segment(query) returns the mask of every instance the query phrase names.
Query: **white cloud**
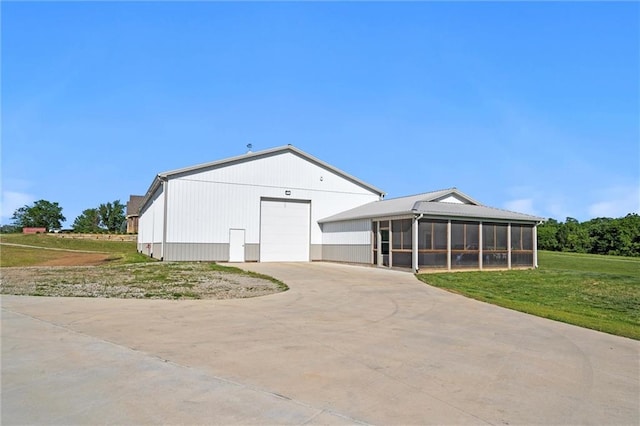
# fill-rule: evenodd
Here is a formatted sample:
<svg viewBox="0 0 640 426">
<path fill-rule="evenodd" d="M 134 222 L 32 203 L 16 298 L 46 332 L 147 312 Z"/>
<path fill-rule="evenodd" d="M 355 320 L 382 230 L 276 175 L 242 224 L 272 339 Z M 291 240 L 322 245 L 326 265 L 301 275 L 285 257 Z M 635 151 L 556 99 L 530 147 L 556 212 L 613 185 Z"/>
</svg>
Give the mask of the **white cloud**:
<svg viewBox="0 0 640 426">
<path fill-rule="evenodd" d="M 33 202 L 36 199 L 31 195 L 26 193 L 11 191 L 7 191 L 3 190 L 2 195 L 1 212 L 2 222 L 8 222 L 11 217 L 15 211 L 17 209 Z"/>
<path fill-rule="evenodd" d="M 517 199 L 509 201 L 504 204 L 504 208 L 511 211 L 533 215 L 537 215 L 536 209 L 533 206 L 533 198 L 524 198 L 522 199 Z"/>
<path fill-rule="evenodd" d="M 601 200 L 591 204 L 588 209 L 590 216 L 594 217 L 611 217 L 615 218 L 625 216 L 630 213 L 640 213 L 640 188 L 636 187 L 614 187 L 602 193 L 599 197 Z"/>
</svg>

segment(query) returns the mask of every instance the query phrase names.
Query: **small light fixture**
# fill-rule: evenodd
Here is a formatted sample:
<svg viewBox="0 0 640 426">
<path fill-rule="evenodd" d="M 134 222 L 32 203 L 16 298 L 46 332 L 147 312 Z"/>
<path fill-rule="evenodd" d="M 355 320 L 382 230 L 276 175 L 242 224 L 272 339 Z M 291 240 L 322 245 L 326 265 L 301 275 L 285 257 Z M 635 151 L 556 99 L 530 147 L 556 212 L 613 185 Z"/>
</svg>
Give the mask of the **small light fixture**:
<svg viewBox="0 0 640 426">
<path fill-rule="evenodd" d="M 323 181 L 323 176 L 320 176 L 320 181 Z"/>
<path fill-rule="evenodd" d="M 285 195 L 291 195 L 291 191 L 289 190 L 285 190 Z"/>
</svg>

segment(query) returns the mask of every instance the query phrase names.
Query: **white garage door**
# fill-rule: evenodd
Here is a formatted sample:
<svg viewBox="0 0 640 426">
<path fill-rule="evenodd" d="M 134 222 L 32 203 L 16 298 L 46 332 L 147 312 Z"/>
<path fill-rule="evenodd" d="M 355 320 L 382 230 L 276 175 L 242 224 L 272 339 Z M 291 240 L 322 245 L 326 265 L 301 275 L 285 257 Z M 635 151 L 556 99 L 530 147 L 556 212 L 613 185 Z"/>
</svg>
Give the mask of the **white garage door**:
<svg viewBox="0 0 640 426">
<path fill-rule="evenodd" d="M 290 201 L 261 200 L 260 262 L 281 261 L 309 261 L 310 203 Z"/>
</svg>

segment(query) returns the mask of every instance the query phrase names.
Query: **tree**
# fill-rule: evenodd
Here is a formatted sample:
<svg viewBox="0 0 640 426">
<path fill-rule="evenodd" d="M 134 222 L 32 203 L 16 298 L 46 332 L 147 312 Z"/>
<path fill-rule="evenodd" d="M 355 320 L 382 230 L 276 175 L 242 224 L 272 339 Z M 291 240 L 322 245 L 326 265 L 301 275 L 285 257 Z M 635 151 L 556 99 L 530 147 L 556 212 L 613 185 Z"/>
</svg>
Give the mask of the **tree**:
<svg viewBox="0 0 640 426">
<path fill-rule="evenodd" d="M 73 227 L 74 232 L 87 233 L 93 233 L 101 231 L 100 224 L 100 215 L 98 209 L 93 208 L 84 210 L 81 215 L 80 215 L 74 220 Z"/>
<path fill-rule="evenodd" d="M 538 247 L 543 250 L 556 250 L 607 255 L 640 256 L 640 215 L 632 213 L 624 217 L 615 219 L 604 217 L 596 218 L 582 223 L 571 217 L 566 217 L 566 223 L 560 223 L 552 219 L 538 227 Z"/>
<path fill-rule="evenodd" d="M 621 225 L 630 235 L 630 240 L 629 251 L 626 255 L 633 256 L 640 256 L 640 215 L 633 213 L 631 213 L 619 220 L 621 221 Z"/>
<path fill-rule="evenodd" d="M 590 252 L 591 244 L 586 228 L 580 224 L 580 222 L 574 218 L 568 217 L 567 216 L 565 224 L 561 224 L 556 235 L 561 250 L 566 251 L 582 253 Z"/>
<path fill-rule="evenodd" d="M 550 218 L 545 222 L 538 226 L 537 234 L 538 238 L 538 248 L 542 250 L 546 250 L 557 251 L 561 249 L 557 239 L 557 235 L 560 225 L 556 219 Z"/>
<path fill-rule="evenodd" d="M 19 230 L 17 226 L 13 225 L 4 225 L 0 226 L 0 233 L 12 233 L 19 232 Z"/>
<path fill-rule="evenodd" d="M 640 217 L 636 214 L 628 214 L 626 217 L 614 219 L 610 218 L 599 218 L 593 219 L 583 224 L 587 229 L 592 243 L 591 253 L 598 254 L 633 256 L 640 256 Z"/>
<path fill-rule="evenodd" d="M 43 227 L 48 229 L 54 229 L 61 228 L 61 223 L 67 219 L 62 214 L 62 209 L 57 202 L 51 202 L 44 200 L 37 200 L 32 206 L 26 205 L 16 210 L 12 217 L 15 225 L 21 228 L 30 227 Z"/>
<path fill-rule="evenodd" d="M 98 211 L 100 216 L 100 222 L 101 226 L 105 228 L 110 232 L 116 232 L 120 227 L 122 223 L 125 219 L 125 206 L 121 204 L 119 200 L 115 200 L 113 203 L 109 202 L 102 204 L 98 207 Z"/>
</svg>

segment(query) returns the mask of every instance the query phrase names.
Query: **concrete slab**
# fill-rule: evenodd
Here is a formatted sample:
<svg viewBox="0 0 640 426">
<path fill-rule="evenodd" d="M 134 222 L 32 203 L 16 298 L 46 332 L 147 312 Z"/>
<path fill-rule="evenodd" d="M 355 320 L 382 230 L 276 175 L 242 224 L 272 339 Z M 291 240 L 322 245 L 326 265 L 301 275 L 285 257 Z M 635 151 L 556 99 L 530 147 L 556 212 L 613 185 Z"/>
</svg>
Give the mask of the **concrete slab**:
<svg viewBox="0 0 640 426">
<path fill-rule="evenodd" d="M 640 424 L 640 342 L 575 327 L 480 303 L 421 284 L 409 273 L 326 263 L 243 264 L 248 269 L 279 277 L 292 288 L 288 292 L 254 299 L 221 301 L 164 301 L 2 296 L 2 424 L 102 423 L 313 424 L 369 423 L 374 424 Z"/>
<path fill-rule="evenodd" d="M 301 403 L 270 392 L 220 378 L 209 373 L 86 335 L 28 316 L 2 309 L 2 332 L 2 424 L 145 424 L 152 423 L 195 424 L 209 423 L 228 424 L 304 424 L 321 419 L 323 424 L 352 424 L 355 420 Z"/>
</svg>

